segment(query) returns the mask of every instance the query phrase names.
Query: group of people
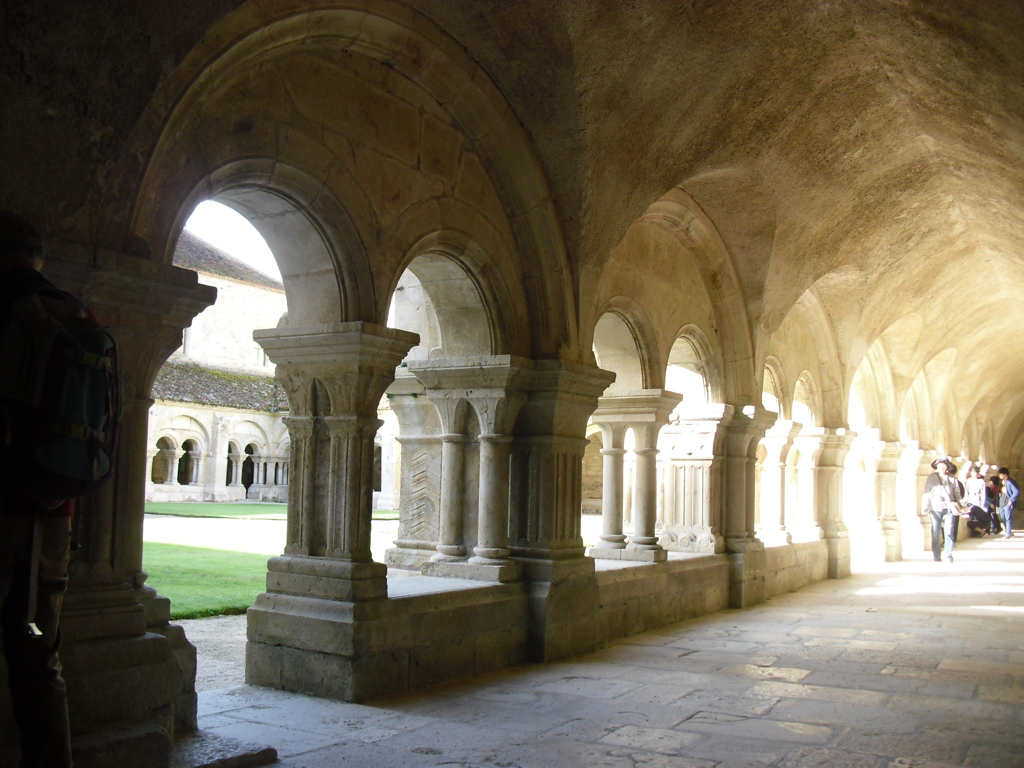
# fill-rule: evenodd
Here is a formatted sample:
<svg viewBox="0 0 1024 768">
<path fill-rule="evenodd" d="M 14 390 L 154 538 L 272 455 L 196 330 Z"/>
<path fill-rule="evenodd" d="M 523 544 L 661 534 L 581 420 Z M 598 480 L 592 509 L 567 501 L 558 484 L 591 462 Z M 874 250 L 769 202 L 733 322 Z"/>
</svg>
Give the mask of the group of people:
<svg viewBox="0 0 1024 768">
<path fill-rule="evenodd" d="M 970 467 L 966 481 L 962 482 L 956 477 L 957 468 L 949 458 L 941 458 L 932 463 L 933 472 L 927 479 L 922 500 L 923 513 L 931 517 L 933 560 L 953 562 L 952 550 L 957 538 L 960 517 L 965 518 L 972 537 L 1002 534 L 1006 539 L 1013 536 L 1013 514 L 1019 495 L 1019 488 L 1006 467 L 999 468 L 998 473 L 986 480 L 981 468 L 976 465 Z"/>
</svg>

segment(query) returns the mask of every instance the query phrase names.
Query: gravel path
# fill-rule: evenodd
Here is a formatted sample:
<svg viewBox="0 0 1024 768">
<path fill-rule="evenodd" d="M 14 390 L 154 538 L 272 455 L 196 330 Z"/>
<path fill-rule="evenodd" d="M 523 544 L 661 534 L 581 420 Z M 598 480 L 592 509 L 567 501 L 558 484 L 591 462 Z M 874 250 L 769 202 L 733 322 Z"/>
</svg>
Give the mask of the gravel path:
<svg viewBox="0 0 1024 768">
<path fill-rule="evenodd" d="M 198 658 L 196 684 L 196 692 L 232 687 L 244 684 L 244 666 L 246 635 L 246 615 L 238 615 L 189 620 L 181 620 L 173 622 L 182 626 L 189 641 L 196 646 Z"/>
</svg>

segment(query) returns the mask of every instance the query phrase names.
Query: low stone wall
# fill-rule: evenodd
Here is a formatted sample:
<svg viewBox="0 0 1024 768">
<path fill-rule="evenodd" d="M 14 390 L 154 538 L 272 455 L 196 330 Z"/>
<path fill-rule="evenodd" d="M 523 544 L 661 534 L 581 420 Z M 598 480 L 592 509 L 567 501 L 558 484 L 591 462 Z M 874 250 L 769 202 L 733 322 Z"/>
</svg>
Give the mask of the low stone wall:
<svg viewBox="0 0 1024 768">
<path fill-rule="evenodd" d="M 828 549 L 826 540 L 819 540 L 765 548 L 766 559 L 765 575 L 766 585 L 766 598 L 798 589 L 828 578 Z"/>
<path fill-rule="evenodd" d="M 339 603 L 294 595 L 263 593 L 249 611 L 246 682 L 330 698 L 358 701 L 502 669 L 531 659 L 528 583 L 482 584 L 436 577 L 389 578 L 389 599 L 355 603 Z M 725 555 L 672 553 L 666 562 L 599 561 L 593 577 L 597 590 L 597 645 L 729 607 L 729 558 Z M 824 541 L 766 549 L 766 579 L 768 596 L 796 589 L 827 577 L 827 548 Z"/>
<path fill-rule="evenodd" d="M 405 588 L 421 590 L 427 577 L 399 579 L 389 599 L 362 603 L 331 605 L 326 601 L 291 598 L 288 610 L 292 618 L 287 628 L 274 625 L 281 621 L 282 596 L 261 595 L 248 613 L 248 638 L 246 657 L 246 682 L 328 698 L 356 701 L 498 670 L 525 661 L 528 623 L 526 587 L 521 583 L 466 587 L 402 596 Z M 278 603 L 276 613 L 265 610 L 272 601 Z M 343 608 L 334 615 L 325 608 Z"/>
<path fill-rule="evenodd" d="M 596 575 L 599 590 L 601 642 L 607 642 L 685 619 L 726 609 L 729 601 L 729 583 L 728 558 L 723 555 L 692 555 L 680 556 L 673 554 L 668 561 L 609 568 L 605 565 Z"/>
</svg>

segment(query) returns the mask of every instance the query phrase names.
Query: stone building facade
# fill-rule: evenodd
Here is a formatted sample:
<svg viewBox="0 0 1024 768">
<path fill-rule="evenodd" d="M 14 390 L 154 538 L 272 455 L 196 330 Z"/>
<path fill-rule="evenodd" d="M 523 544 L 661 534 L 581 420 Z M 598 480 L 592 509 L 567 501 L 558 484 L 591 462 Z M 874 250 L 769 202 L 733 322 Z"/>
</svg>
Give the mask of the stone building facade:
<svg viewBox="0 0 1024 768">
<path fill-rule="evenodd" d="M 287 308 L 282 285 L 186 231 L 180 236 L 175 253 L 175 264 L 196 270 L 202 283 L 217 289 L 217 302 L 203 311 L 183 333 L 183 343 L 156 377 L 151 394 L 154 400 L 149 416 L 149 472 L 146 485 L 146 501 L 287 501 L 289 441 L 284 418 L 289 410 L 286 395 L 273 379 L 274 366 L 252 339 L 253 329 L 277 325 Z"/>
<path fill-rule="evenodd" d="M 33 219 L 47 236 L 49 277 L 83 297 L 120 339 L 127 404 L 116 479 L 83 503 L 65 613 L 63 654 L 80 765 L 163 765 L 175 736 L 196 725 L 189 643 L 141 568 L 153 379 L 215 292 L 172 261 L 185 219 L 201 200 L 217 199 L 245 215 L 263 235 L 281 266 L 288 318 L 255 332 L 290 402 L 287 542 L 248 618 L 247 679 L 256 684 L 357 701 L 528 661 L 551 662 L 688 615 L 747 605 L 824 578 L 844 578 L 856 557 L 894 560 L 924 545 L 919 493 L 935 456 L 1020 468 L 1024 451 L 1022 288 L 1024 284 L 1024 9 L 1008 2 L 597 3 L 560 0 L 502 5 L 461 0 L 227 0 L 219 3 L 155 1 L 143 4 L 29 4 L 8 15 L 0 87 L 7 116 L 0 204 Z M 397 427 L 400 536 L 385 565 L 371 559 L 369 541 L 379 401 L 386 395 Z M 587 435 L 600 434 L 602 540 L 586 552 L 580 534 Z M 455 579 L 437 593 L 416 592 L 413 579 L 386 579 L 389 565 Z M 589 460 L 587 499 L 593 508 L 597 467 Z"/>
</svg>

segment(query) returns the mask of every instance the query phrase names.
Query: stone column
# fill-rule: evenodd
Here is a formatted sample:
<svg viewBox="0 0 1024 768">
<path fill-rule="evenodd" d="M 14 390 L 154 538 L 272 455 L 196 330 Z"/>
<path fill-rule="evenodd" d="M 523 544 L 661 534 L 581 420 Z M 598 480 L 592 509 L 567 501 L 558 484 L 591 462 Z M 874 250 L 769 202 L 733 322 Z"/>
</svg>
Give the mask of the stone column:
<svg viewBox="0 0 1024 768">
<path fill-rule="evenodd" d="M 211 426 L 210 447 L 210 454 L 204 474 L 204 496 L 206 500 L 215 501 L 222 500 L 226 495 L 224 482 L 227 471 L 227 431 L 229 427 L 229 421 L 223 416 L 214 416 Z"/>
<path fill-rule="evenodd" d="M 775 415 L 758 406 L 747 406 L 739 413 L 735 413 L 727 428 L 725 478 L 726 490 L 725 525 L 726 547 L 730 560 L 730 605 L 736 608 L 748 606 L 766 600 L 764 543 L 757 539 L 754 530 L 754 480 L 757 446 L 765 431 L 775 421 Z"/>
<path fill-rule="evenodd" d="M 667 455 L 665 477 L 667 495 L 665 516 L 666 524 L 661 541 L 664 548 L 670 551 L 721 553 L 725 552 L 724 523 L 723 477 L 725 464 L 727 427 L 736 411 L 731 405 L 713 404 L 686 408 L 677 422 L 662 429 L 661 435 Z"/>
<path fill-rule="evenodd" d="M 900 442 L 883 442 L 879 444 L 875 466 L 876 478 L 876 507 L 880 517 L 885 545 L 885 561 L 890 562 L 902 561 L 902 543 L 900 523 L 898 518 L 897 479 L 897 469 L 904 447 Z"/>
<path fill-rule="evenodd" d="M 236 453 L 228 453 L 228 466 L 230 469 L 230 481 L 228 484 L 229 487 L 236 487 L 240 485 L 240 472 L 244 454 Z"/>
<path fill-rule="evenodd" d="M 531 361 L 511 356 L 479 356 L 409 361 L 409 370 L 424 387 L 430 400 L 437 405 L 444 432 L 459 435 L 462 425 L 463 403 L 472 407 L 479 425 L 479 467 L 476 544 L 471 557 L 464 562 L 447 558 L 434 560 L 423 567 L 426 574 L 511 582 L 521 576 L 521 568 L 510 559 L 511 551 L 508 540 L 509 518 L 509 446 L 513 424 L 526 397 L 524 383 L 532 367 Z M 450 499 L 448 509 L 461 512 L 461 503 Z M 445 504 L 442 456 L 442 508 Z M 460 487 L 450 486 L 452 494 L 463 492 Z"/>
<path fill-rule="evenodd" d="M 185 455 L 186 451 L 175 449 L 167 449 L 166 454 L 168 465 L 168 474 L 166 482 L 167 485 L 177 486 L 181 484 L 178 481 L 178 469 L 181 458 Z"/>
<path fill-rule="evenodd" d="M 930 548 L 930 526 L 928 540 L 924 540 L 921 522 L 921 499 L 923 486 L 918 477 L 919 468 L 924 466 L 929 474 L 932 470 L 928 464 L 921 463 L 923 454 L 916 439 L 906 442 L 897 465 L 897 501 L 896 505 L 902 551 L 901 556 L 912 555 Z"/>
<path fill-rule="evenodd" d="M 592 556 L 599 557 L 593 550 L 619 550 L 626 547 L 623 531 L 623 459 L 626 452 L 623 446 L 625 424 L 600 423 L 604 448 L 599 452 L 603 455 L 602 498 L 602 533 L 600 537 L 602 543 L 590 551 Z"/>
<path fill-rule="evenodd" d="M 597 407 L 598 399 L 615 375 L 589 365 L 555 360 L 537 360 L 528 379 L 529 397 L 516 421 L 511 466 L 510 509 L 510 541 L 513 558 L 524 567 L 530 594 L 529 656 L 537 662 L 565 658 L 595 648 L 600 641 L 598 621 L 598 596 L 593 560 L 585 556 L 581 534 L 582 460 L 586 445 L 587 420 Z"/>
<path fill-rule="evenodd" d="M 386 566 L 372 561 L 370 550 L 374 434 L 378 426 L 377 408 L 384 391 L 393 380 L 395 367 L 417 340 L 417 335 L 360 321 L 303 327 L 293 326 L 254 332 L 254 337 L 277 367 L 277 375 L 287 389 L 292 414 L 288 419 L 296 481 L 289 496 L 287 538 L 284 554 L 268 561 L 267 589 L 249 610 L 245 676 L 248 683 L 355 701 L 378 689 L 379 681 L 401 675 L 401 661 L 386 653 L 373 651 L 366 611 L 357 606 L 387 598 Z"/>
<path fill-rule="evenodd" d="M 843 520 L 843 475 L 846 458 L 856 434 L 844 428 L 824 428 L 820 435 L 820 451 L 818 455 L 815 488 L 815 505 L 818 521 L 828 545 L 828 578 L 845 578 L 851 574 L 849 532 Z"/>
<path fill-rule="evenodd" d="M 425 390 L 406 366 L 396 370 L 396 379 L 387 391 L 387 398 L 398 425 L 397 441 L 401 452 L 401 465 L 399 501 L 399 526 L 395 546 L 387 550 L 385 560 L 389 567 L 418 570 L 436 554 L 439 540 L 442 444 L 441 435 L 445 430 L 440 421 L 437 408 L 425 395 Z"/>
<path fill-rule="evenodd" d="M 509 558 L 511 551 L 508 545 L 509 444 L 513 438 L 509 435 L 491 433 L 480 435 L 479 515 L 478 544 L 474 548 L 474 555 L 469 559 L 470 564 L 484 566 L 503 566 L 513 564 Z"/>
<path fill-rule="evenodd" d="M 147 452 L 147 473 L 146 480 L 147 494 L 149 488 L 156 484 L 152 482 L 153 469 L 158 466 L 158 462 L 162 461 L 159 450 L 152 450 L 152 449 Z"/>
<path fill-rule="evenodd" d="M 605 546 L 606 539 L 602 536 L 602 544 L 590 549 L 590 556 L 600 559 L 620 559 L 658 561 L 666 559 L 667 554 L 658 542 L 655 528 L 657 515 L 657 446 L 658 434 L 681 399 L 680 395 L 663 390 L 639 390 L 601 397 L 591 420 L 600 425 L 606 442 L 611 441 L 614 450 L 621 450 L 626 429 L 633 428 L 635 443 L 635 461 L 633 494 L 634 532 L 627 546 Z M 616 537 L 609 544 L 621 543 L 622 521 L 622 452 L 618 454 L 606 454 L 605 467 L 609 466 L 610 460 L 616 462 L 611 479 L 606 473 L 603 500 L 603 525 L 609 536 Z"/>
<path fill-rule="evenodd" d="M 173 733 L 195 729 L 196 703 L 194 690 L 195 652 L 179 627 L 169 625 L 169 602 L 145 583 L 147 576 L 142 570 L 144 501 L 147 475 L 148 423 L 152 382 L 165 360 L 181 343 L 182 329 L 215 300 L 215 289 L 198 285 L 195 273 L 153 261 L 98 249 L 70 248 L 63 262 L 52 243 L 46 273 L 55 283 L 81 297 L 118 342 L 123 408 L 114 476 L 101 490 L 78 501 L 76 519 L 79 546 L 69 567 L 69 583 L 62 613 L 62 656 L 77 767 L 108 765 L 110 756 L 116 754 L 118 764 L 132 768 L 166 763 Z"/>
<path fill-rule="evenodd" d="M 427 390 L 428 396 L 440 415 L 442 434 L 439 505 L 440 509 L 437 551 L 430 559 L 436 562 L 452 562 L 464 560 L 466 553 L 463 528 L 464 518 L 464 482 L 465 444 L 467 439 L 464 433 L 468 403 L 462 398 L 439 396 L 436 390 Z"/>
<path fill-rule="evenodd" d="M 921 503 L 927 479 L 935 470 L 930 463 L 943 456 L 936 449 L 921 451 L 917 472 L 917 499 L 916 512 L 921 531 L 922 547 L 920 551 L 931 552 L 931 515 L 923 512 Z M 995 466 L 994 470 L 999 468 Z"/>
<path fill-rule="evenodd" d="M 788 465 L 787 458 L 796 436 L 802 430 L 802 425 L 790 420 L 779 420 L 771 427 L 760 442 L 767 454 L 761 470 L 760 481 L 760 525 L 756 535 L 767 546 L 779 546 L 791 543 L 792 539 L 787 530 L 785 511 L 787 507 L 787 484 L 785 475 Z"/>
<path fill-rule="evenodd" d="M 634 530 L 624 553 L 629 558 L 639 557 L 659 561 L 667 558 L 667 553 L 659 544 L 656 530 L 657 510 L 657 433 L 681 397 L 663 397 L 662 419 L 657 422 L 632 425 L 637 446 L 634 449 L 636 471 L 634 491 Z"/>
<path fill-rule="evenodd" d="M 442 468 L 440 502 L 440 528 L 437 552 L 431 559 L 435 561 L 449 561 L 461 559 L 466 555 L 466 549 L 463 543 L 463 508 L 462 501 L 465 437 L 461 434 L 449 434 L 442 435 Z"/>
<path fill-rule="evenodd" d="M 379 496 L 378 509 L 398 509 L 398 501 L 400 497 L 398 490 L 398 455 L 396 450 L 397 418 L 393 411 L 390 407 L 379 414 L 385 423 L 383 429 L 377 433 L 381 438 L 381 488 Z"/>
<path fill-rule="evenodd" d="M 793 542 L 820 541 L 825 535 L 819 522 L 816 504 L 817 484 L 819 480 L 818 468 L 822 447 L 822 438 L 826 431 L 821 428 L 806 426 L 794 439 L 794 448 L 799 451 L 800 457 L 796 467 L 799 490 L 799 503 L 793 521 L 787 521 L 787 530 Z"/>
</svg>

